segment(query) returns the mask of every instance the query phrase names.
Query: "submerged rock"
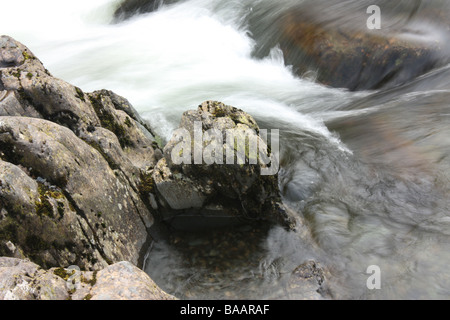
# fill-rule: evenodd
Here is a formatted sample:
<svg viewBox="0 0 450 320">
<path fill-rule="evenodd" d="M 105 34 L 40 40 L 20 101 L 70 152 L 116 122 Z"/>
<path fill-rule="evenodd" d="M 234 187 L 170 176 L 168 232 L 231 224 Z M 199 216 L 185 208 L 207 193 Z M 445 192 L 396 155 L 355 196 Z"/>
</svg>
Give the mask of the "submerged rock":
<svg viewBox="0 0 450 320">
<path fill-rule="evenodd" d="M 316 71 L 317 81 L 329 86 L 354 90 L 363 90 L 393 87 L 408 82 L 441 64 L 438 45 L 408 40 L 395 35 L 385 35 L 380 32 L 372 31 L 354 31 L 342 29 L 336 29 L 324 23 L 313 20 L 298 12 L 292 12 L 286 16 L 283 25 L 283 33 L 281 45 L 287 64 L 294 66 L 296 73 L 302 76 L 309 71 Z"/>
<path fill-rule="evenodd" d="M 173 216 L 183 215 L 238 218 L 244 221 L 266 220 L 278 223 L 289 229 L 294 229 L 294 219 L 288 215 L 281 201 L 278 183 L 278 169 L 270 175 L 263 175 L 261 171 L 269 165 L 263 158 L 269 151 L 265 140 L 259 135 L 260 130 L 255 120 L 243 111 L 219 102 L 207 101 L 196 110 L 188 111 L 183 114 L 179 128 L 164 149 L 164 158 L 159 161 L 154 170 L 152 176 L 157 190 L 160 195 L 161 205 L 168 209 L 163 219 L 167 219 Z M 272 158 L 271 166 L 276 166 L 276 159 Z M 240 142 L 245 148 L 239 149 Z"/>
<path fill-rule="evenodd" d="M 442 19 L 442 12 L 448 12 L 448 5 L 434 3 L 437 7 L 427 8 L 428 4 L 405 1 L 400 3 L 385 1 L 365 1 L 344 2 L 336 0 L 306 0 L 301 2 L 292 2 L 286 5 L 287 9 L 280 10 L 278 4 L 255 5 L 249 13 L 249 28 L 256 44 L 253 54 L 260 59 L 268 56 L 273 48 L 281 48 L 285 64 L 293 69 L 298 76 L 308 78 L 328 86 L 353 90 L 364 90 L 394 87 L 406 83 L 431 70 L 448 63 L 450 48 L 448 44 L 448 19 Z M 371 16 L 367 11 L 369 6 L 378 4 L 381 8 L 381 29 L 369 29 L 367 23 Z M 444 11 L 439 11 L 439 6 L 443 7 Z"/>
<path fill-rule="evenodd" d="M 136 15 L 152 12 L 156 10 L 162 6 L 178 2 L 179 0 L 124 0 L 117 8 L 114 13 L 114 21 L 118 22 L 121 21 L 126 20 Z"/>
</svg>

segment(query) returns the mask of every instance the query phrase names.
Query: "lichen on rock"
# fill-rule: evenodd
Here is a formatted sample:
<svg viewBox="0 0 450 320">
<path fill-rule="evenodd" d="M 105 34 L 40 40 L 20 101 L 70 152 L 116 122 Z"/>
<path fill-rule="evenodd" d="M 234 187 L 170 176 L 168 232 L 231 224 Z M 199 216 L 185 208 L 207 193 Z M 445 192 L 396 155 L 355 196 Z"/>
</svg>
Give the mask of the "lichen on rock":
<svg viewBox="0 0 450 320">
<path fill-rule="evenodd" d="M 2 163 L 1 177 L 6 185 L 0 192 L 3 217 L 0 221 L 0 246 L 2 255 L 29 257 L 44 267 L 78 265 L 87 269 L 98 269 L 114 262 L 125 260 L 138 264 L 141 252 L 147 244 L 147 230 L 153 222 L 152 208 L 147 205 L 138 188 L 141 174 L 156 164 L 154 147 L 155 141 L 146 123 L 126 100 L 110 91 L 104 90 L 92 93 L 84 93 L 81 89 L 51 75 L 29 49 L 10 37 L 2 36 L 0 40 L 0 81 L 2 90 L 0 96 L 0 148 Z M 28 185 L 16 182 L 8 172 L 14 172 L 21 181 L 28 181 Z M 6 188 L 13 184 L 14 193 L 8 193 Z M 100 217 L 97 212 L 105 213 Z"/>
</svg>

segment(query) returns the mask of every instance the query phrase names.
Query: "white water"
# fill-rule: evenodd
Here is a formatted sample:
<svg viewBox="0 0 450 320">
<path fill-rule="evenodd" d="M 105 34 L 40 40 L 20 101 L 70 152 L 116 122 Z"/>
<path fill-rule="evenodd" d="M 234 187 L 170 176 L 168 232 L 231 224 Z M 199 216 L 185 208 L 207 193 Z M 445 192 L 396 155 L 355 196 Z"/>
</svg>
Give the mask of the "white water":
<svg viewBox="0 0 450 320">
<path fill-rule="evenodd" d="M 448 108 L 420 93 L 412 99 L 405 92 L 408 87 L 373 98 L 363 100 L 368 94 L 327 88 L 293 75 L 290 68 L 285 66 L 280 50 L 275 47 L 267 57 L 261 60 L 254 59 L 251 54 L 255 44 L 243 22 L 247 5 L 270 0 L 225 1 L 221 0 L 190 0 L 117 24 L 110 24 L 116 1 L 110 0 L 83 0 L 75 1 L 47 0 L 15 0 L 2 3 L 3 14 L 0 23 L 0 33 L 11 36 L 28 46 L 42 61 L 51 73 L 89 92 L 101 89 L 109 89 L 127 98 L 150 123 L 157 133 L 168 139 L 185 111 L 194 108 L 205 100 L 218 100 L 249 112 L 266 129 L 281 129 L 282 149 L 288 149 L 283 184 L 287 186 L 286 198 L 305 208 L 316 240 L 340 282 L 344 296 L 365 297 L 366 267 L 373 263 L 381 266 L 389 285 L 379 296 L 393 298 L 425 296 L 448 298 L 448 194 L 449 178 L 443 173 L 448 172 L 448 118 L 442 116 L 427 122 L 433 111 L 448 115 Z M 406 147 L 412 142 L 432 148 L 427 156 L 435 155 L 435 163 L 425 163 L 431 167 L 437 166 L 440 177 L 416 167 L 411 177 L 400 170 L 396 176 L 379 168 L 367 167 L 338 151 L 347 149 L 325 126 L 323 122 L 379 111 L 390 107 L 392 112 L 350 123 L 350 127 L 360 124 L 348 138 L 364 162 L 383 162 L 391 170 L 398 170 L 392 163 L 377 157 L 390 152 L 393 138 L 406 137 Z M 311 256 L 303 253 L 302 242 L 289 243 L 295 235 L 275 234 L 267 238 L 270 255 L 265 259 L 269 261 L 281 256 L 294 266 Z M 430 89 L 424 83 L 435 83 L 444 91 L 431 94 L 446 99 L 449 86 L 448 73 L 444 70 L 417 82 L 414 87 L 419 92 Z M 420 150 L 406 151 L 394 144 L 399 167 L 405 166 L 408 158 L 422 159 Z M 177 264 L 166 263 L 162 258 L 154 264 L 160 266 L 161 278 L 166 279 L 168 270 L 186 274 Z M 356 109 L 341 107 L 358 100 L 362 101 Z M 308 131 L 322 138 L 309 141 Z M 391 130 L 402 124 L 399 133 Z M 422 139 L 422 130 L 428 130 L 427 135 Z M 162 257 L 169 254 L 163 249 Z"/>
<path fill-rule="evenodd" d="M 265 120 L 273 126 L 281 126 L 284 122 L 307 131 L 315 132 L 339 143 L 328 131 L 321 121 L 322 113 L 333 108 L 338 102 L 343 104 L 358 95 L 334 89 L 329 89 L 294 76 L 289 68 L 284 65 L 282 53 L 276 47 L 264 60 L 256 60 L 250 57 L 254 43 L 241 23 L 242 5 L 231 1 L 219 9 L 215 8 L 218 1 L 194 0 L 185 2 L 118 24 L 110 24 L 117 1 L 107 0 L 95 0 L 67 1 L 49 0 L 39 1 L 15 0 L 2 4 L 2 11 L 17 14 L 5 14 L 0 23 L 0 32 L 11 36 L 28 46 L 54 75 L 80 87 L 88 92 L 100 89 L 109 89 L 127 98 L 143 116 L 147 118 L 159 134 L 168 139 L 184 111 L 194 108 L 205 100 L 218 100 L 245 110 L 260 120 Z M 272 121 L 275 114 L 277 122 Z"/>
</svg>

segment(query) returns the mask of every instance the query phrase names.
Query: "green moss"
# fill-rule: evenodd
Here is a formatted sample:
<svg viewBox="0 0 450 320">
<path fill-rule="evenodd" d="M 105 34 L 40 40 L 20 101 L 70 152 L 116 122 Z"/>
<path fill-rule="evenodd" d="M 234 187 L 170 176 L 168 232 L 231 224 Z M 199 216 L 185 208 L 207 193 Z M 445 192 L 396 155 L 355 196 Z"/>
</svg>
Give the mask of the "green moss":
<svg viewBox="0 0 450 320">
<path fill-rule="evenodd" d="M 72 288 L 74 289 L 71 289 L 68 291 L 69 295 L 73 295 L 76 291 L 76 288 Z"/>
<path fill-rule="evenodd" d="M 39 201 L 36 201 L 35 204 L 36 213 L 40 216 L 47 216 L 54 219 L 54 212 L 53 205 L 50 203 L 49 198 L 57 199 L 64 199 L 62 192 L 51 190 L 42 184 L 39 184 L 38 187 L 39 197 Z M 61 210 L 64 211 L 63 206 L 58 205 L 57 211 L 61 214 Z"/>
<path fill-rule="evenodd" d="M 226 116 L 227 112 L 224 107 L 226 107 L 225 106 L 219 103 L 215 102 L 213 105 L 214 109 L 214 111 L 210 110 L 212 111 L 211 114 L 216 117 L 222 117 Z"/>
<path fill-rule="evenodd" d="M 105 109 L 101 101 L 101 97 L 97 96 L 95 98 L 92 94 L 89 98 L 92 105 L 101 123 L 102 127 L 107 129 L 114 133 L 117 137 L 122 148 L 133 146 L 133 143 L 128 136 L 125 127 L 118 123 L 115 119 L 113 115 Z"/>
<path fill-rule="evenodd" d="M 96 284 L 97 280 L 97 271 L 94 271 L 93 274 L 92 279 L 88 280 L 83 276 L 81 278 L 81 282 L 85 283 L 91 286 L 94 286 Z"/>
<path fill-rule="evenodd" d="M 19 79 L 20 79 L 22 70 L 20 69 L 19 69 L 15 72 L 10 73 L 15 77 Z"/>
<path fill-rule="evenodd" d="M 54 274 L 57 276 L 58 276 L 64 280 L 67 281 L 71 275 L 72 276 L 75 272 L 75 270 L 73 270 L 70 272 L 63 268 L 58 268 L 54 270 Z"/>
<path fill-rule="evenodd" d="M 29 53 L 29 52 L 25 50 L 25 51 L 22 52 L 22 54 L 25 60 L 35 60 L 36 58 Z"/>
<path fill-rule="evenodd" d="M 27 76 L 27 78 L 31 80 L 33 78 L 33 74 L 29 72 L 28 72 L 26 76 Z"/>
<path fill-rule="evenodd" d="M 96 284 L 97 280 L 97 271 L 94 271 L 93 273 L 93 277 L 91 281 L 88 283 L 92 285 L 90 286 L 94 286 Z"/>
<path fill-rule="evenodd" d="M 53 213 L 53 207 L 46 196 L 42 194 L 40 196 L 40 200 L 35 202 L 35 209 L 38 216 L 48 216 L 52 218 L 53 218 L 54 214 Z"/>
<path fill-rule="evenodd" d="M 131 121 L 129 117 L 126 117 L 126 119 L 124 123 L 126 123 L 124 124 L 128 126 L 127 127 L 131 128 L 132 126 L 132 125 Z"/>
<path fill-rule="evenodd" d="M 138 187 L 139 193 L 145 198 L 147 198 L 149 193 L 154 193 L 155 189 L 155 183 L 151 174 L 147 173 L 141 172 L 140 177 L 140 183 Z"/>
<path fill-rule="evenodd" d="M 84 102 L 86 102 L 84 95 L 84 93 L 80 88 L 76 87 L 75 86 L 76 96 L 75 94 L 76 98 L 77 98 Z"/>
<path fill-rule="evenodd" d="M 91 294 L 87 294 L 83 299 L 84 300 L 91 300 L 93 296 Z"/>
</svg>

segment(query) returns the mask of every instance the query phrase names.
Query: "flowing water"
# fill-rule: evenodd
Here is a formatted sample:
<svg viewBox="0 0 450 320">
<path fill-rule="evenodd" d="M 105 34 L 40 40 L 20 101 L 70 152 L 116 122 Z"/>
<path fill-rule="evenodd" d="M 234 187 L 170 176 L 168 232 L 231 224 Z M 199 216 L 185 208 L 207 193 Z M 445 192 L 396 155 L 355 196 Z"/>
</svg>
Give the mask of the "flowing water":
<svg viewBox="0 0 450 320">
<path fill-rule="evenodd" d="M 242 109 L 254 116 L 262 128 L 280 130 L 281 165 L 280 180 L 284 201 L 293 209 L 302 225 L 301 232 L 287 232 L 280 228 L 263 226 L 245 226 L 215 231 L 173 232 L 154 241 L 147 255 L 145 270 L 163 289 L 182 298 L 199 299 L 239 298 L 268 299 L 330 298 L 385 299 L 450 298 L 450 66 L 445 65 L 401 87 L 373 92 L 353 92 L 321 86 L 308 77 L 298 78 L 284 62 L 272 26 L 286 8 L 303 1 L 240 0 L 186 0 L 113 24 L 113 14 L 118 2 L 110 0 L 68 1 L 51 0 L 35 1 L 17 0 L 1 4 L 0 33 L 10 35 L 28 46 L 54 75 L 89 91 L 106 88 L 126 97 L 166 141 L 178 125 L 183 112 L 194 108 L 206 100 L 218 100 Z M 414 28 L 414 34 L 432 39 L 440 39 L 449 33 L 446 23 L 449 4 L 442 1 L 378 1 L 388 7 L 389 17 L 386 28 Z M 287 284 L 289 276 L 295 267 L 313 259 L 328 269 L 327 295 L 304 289 L 301 293 L 291 293 Z M 353 23 L 367 19 L 365 9 L 371 2 L 355 1 L 310 1 L 307 5 L 333 17 L 334 23 Z M 366 270 L 371 265 L 380 266 L 382 283 L 381 290 L 368 290 Z M 429 8 L 436 8 L 442 19 L 429 19 Z"/>
</svg>

